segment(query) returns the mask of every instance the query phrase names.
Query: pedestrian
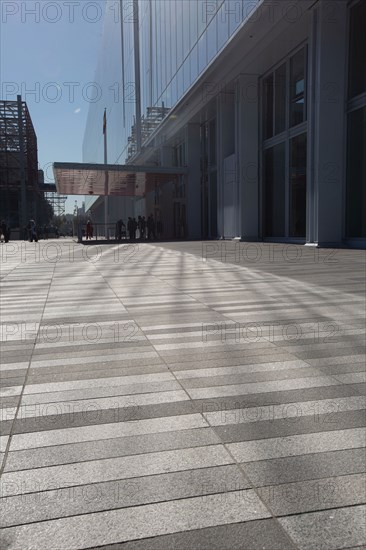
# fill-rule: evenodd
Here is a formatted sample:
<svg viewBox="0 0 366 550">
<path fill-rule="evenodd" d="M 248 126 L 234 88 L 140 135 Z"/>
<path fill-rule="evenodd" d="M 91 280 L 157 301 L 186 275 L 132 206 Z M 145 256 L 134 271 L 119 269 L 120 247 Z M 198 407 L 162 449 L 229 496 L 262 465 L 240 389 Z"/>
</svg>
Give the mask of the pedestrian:
<svg viewBox="0 0 366 550">
<path fill-rule="evenodd" d="M 119 241 L 122 240 L 122 228 L 126 226 L 125 225 L 122 219 L 119 219 L 117 222 L 116 226 L 117 232 L 116 230 L 117 236 L 117 238 Z"/>
<path fill-rule="evenodd" d="M 142 219 L 140 215 L 139 214 L 137 221 L 137 227 L 139 231 L 139 237 L 141 240 L 142 236 Z"/>
<path fill-rule="evenodd" d="M 30 242 L 34 242 L 32 241 L 38 242 L 38 236 L 36 223 L 32 218 L 29 222 L 28 226 L 29 234 L 29 238 Z"/>
<path fill-rule="evenodd" d="M 129 234 L 129 239 L 132 240 L 133 238 L 133 221 L 131 217 L 128 217 L 127 226 L 128 236 Z"/>
<path fill-rule="evenodd" d="M 150 214 L 147 221 L 148 235 L 148 239 L 155 239 L 155 222 L 152 214 Z"/>
<path fill-rule="evenodd" d="M 137 222 L 135 218 L 135 216 L 132 221 L 133 221 L 133 238 L 135 241 L 136 237 L 137 223 Z"/>
<path fill-rule="evenodd" d="M 163 231 L 163 225 L 161 220 L 159 219 L 157 222 L 156 226 L 157 232 L 157 237 L 160 239 L 162 235 Z"/>
<path fill-rule="evenodd" d="M 88 219 L 86 225 L 86 237 L 87 241 L 89 239 L 91 240 L 93 236 L 93 228 L 92 223 L 90 219 Z"/>
<path fill-rule="evenodd" d="M 156 240 L 156 233 L 155 220 L 152 214 L 151 217 L 151 226 L 152 236 L 153 240 Z"/>
<path fill-rule="evenodd" d="M 0 230 L 0 235 L 2 235 L 5 243 L 7 243 L 9 242 L 10 234 L 10 227 L 9 229 L 5 221 L 6 220 L 3 220 L 1 221 Z"/>
<path fill-rule="evenodd" d="M 143 216 L 141 222 L 141 238 L 144 239 L 146 238 L 146 221 L 145 216 Z"/>
</svg>

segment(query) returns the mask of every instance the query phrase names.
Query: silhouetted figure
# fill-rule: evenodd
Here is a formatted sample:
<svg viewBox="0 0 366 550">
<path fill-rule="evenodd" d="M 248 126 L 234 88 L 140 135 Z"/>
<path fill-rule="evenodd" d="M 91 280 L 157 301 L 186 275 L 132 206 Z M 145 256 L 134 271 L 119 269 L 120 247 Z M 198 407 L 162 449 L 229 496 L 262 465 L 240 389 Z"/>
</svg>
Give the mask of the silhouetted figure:
<svg viewBox="0 0 366 550">
<path fill-rule="evenodd" d="M 157 222 L 156 227 L 157 233 L 157 237 L 160 239 L 162 235 L 163 231 L 163 225 L 161 220 L 159 219 Z"/>
<path fill-rule="evenodd" d="M 48 240 L 49 234 L 49 229 L 47 225 L 45 224 L 43 228 L 43 238 L 46 240 Z"/>
<path fill-rule="evenodd" d="M 144 239 L 146 238 L 146 220 L 144 215 L 141 220 L 141 238 Z"/>
<path fill-rule="evenodd" d="M 128 217 L 127 226 L 128 235 L 130 240 L 134 239 L 133 238 L 133 221 L 131 217 Z"/>
<path fill-rule="evenodd" d="M 93 228 L 92 223 L 90 219 L 88 219 L 86 225 L 86 239 L 89 240 L 87 239 L 91 240 L 93 236 Z"/>
<path fill-rule="evenodd" d="M 141 225 L 142 219 L 140 215 L 139 215 L 137 219 L 137 227 L 139 231 L 139 237 L 141 240 L 142 236 L 142 232 Z"/>
<path fill-rule="evenodd" d="M 148 239 L 155 239 L 155 222 L 152 214 L 151 213 L 147 220 Z"/>
<path fill-rule="evenodd" d="M 116 236 L 117 240 L 122 240 L 122 232 L 123 232 L 122 228 L 125 227 L 126 227 L 122 219 L 119 219 L 116 224 Z"/>
<path fill-rule="evenodd" d="M 32 241 L 38 242 L 38 238 L 37 227 L 35 221 L 32 219 L 31 219 L 28 224 L 27 228 L 28 228 L 30 242 L 34 242 Z"/>
<path fill-rule="evenodd" d="M 2 220 L 0 226 L 0 234 L 1 234 L 3 238 L 5 243 L 7 243 L 9 242 L 10 234 L 10 228 L 9 228 L 4 220 Z"/>
<path fill-rule="evenodd" d="M 137 222 L 135 218 L 133 218 L 133 237 L 134 241 L 136 238 L 136 234 L 137 226 L 138 228 Z"/>
</svg>

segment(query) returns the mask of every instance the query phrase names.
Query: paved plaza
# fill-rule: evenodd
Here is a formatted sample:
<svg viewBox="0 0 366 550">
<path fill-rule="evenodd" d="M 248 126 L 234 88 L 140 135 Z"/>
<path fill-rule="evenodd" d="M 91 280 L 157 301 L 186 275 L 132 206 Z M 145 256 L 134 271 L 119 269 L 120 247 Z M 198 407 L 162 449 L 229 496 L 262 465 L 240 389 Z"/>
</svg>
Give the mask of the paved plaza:
<svg viewBox="0 0 366 550">
<path fill-rule="evenodd" d="M 332 250 L 281 244 L 250 244 L 230 242 L 203 242 L 85 245 L 62 239 L 52 241 L 1 244 L 1 376 L 2 408 L 1 426 L 2 480 L 1 549 L 67 550 L 100 548 L 111 550 L 282 550 L 365 549 L 365 398 L 365 252 L 360 250 Z"/>
</svg>

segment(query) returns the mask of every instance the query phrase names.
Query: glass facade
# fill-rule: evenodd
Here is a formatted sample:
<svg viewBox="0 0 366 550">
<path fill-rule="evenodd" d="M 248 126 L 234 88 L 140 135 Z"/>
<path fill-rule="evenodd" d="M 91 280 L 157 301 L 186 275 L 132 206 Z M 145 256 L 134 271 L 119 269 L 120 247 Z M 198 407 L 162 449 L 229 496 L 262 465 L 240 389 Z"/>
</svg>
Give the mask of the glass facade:
<svg viewBox="0 0 366 550">
<path fill-rule="evenodd" d="M 141 143 L 145 142 L 160 122 L 183 96 L 242 23 L 249 17 L 259 0 L 124 0 L 107 0 L 102 53 L 95 80 L 97 87 L 101 89 L 102 99 L 91 103 L 83 149 L 84 162 L 103 160 L 103 141 L 101 137 L 101 123 L 105 106 L 108 110 L 108 160 L 112 163 L 125 163 L 137 153 L 137 133 L 140 125 L 136 119 L 136 80 L 135 76 L 136 56 L 139 56 L 140 76 Z"/>
<path fill-rule="evenodd" d="M 223 225 L 226 191 L 220 174 L 226 158 L 232 154 L 239 155 L 241 143 L 235 108 L 219 110 L 216 96 L 221 90 L 208 91 L 200 112 L 183 123 L 177 120 L 176 133 L 168 142 L 160 131 L 152 149 L 147 149 L 149 140 L 162 121 L 172 115 L 171 111 L 176 106 L 261 2 L 256 0 L 107 0 L 102 52 L 95 79 L 95 100 L 91 101 L 83 149 L 83 161 L 88 162 L 103 162 L 103 111 L 107 110 L 108 163 L 124 164 L 136 162 L 170 163 L 170 146 L 172 163 L 177 166 L 188 164 L 185 155 L 189 150 L 184 140 L 184 126 L 191 121 L 197 124 L 197 150 L 200 158 L 193 161 L 197 174 L 192 175 L 192 181 L 199 182 L 199 194 L 195 195 L 202 237 L 216 237 Z M 308 103 L 318 101 L 314 94 L 329 60 L 318 57 L 319 52 L 329 52 L 321 41 L 329 39 L 326 28 L 319 26 L 319 44 L 309 43 L 310 75 L 308 80 L 308 33 L 303 32 L 297 46 L 284 32 L 280 48 L 275 34 L 263 37 L 263 48 L 243 55 L 242 67 L 231 67 L 226 86 L 238 94 L 238 76 L 252 70 L 255 63 L 267 70 L 257 77 L 260 88 L 259 109 L 255 132 L 259 131 L 257 159 L 260 206 L 255 208 L 261 220 L 256 222 L 262 237 L 303 240 L 321 238 L 314 218 L 313 199 L 318 191 L 316 185 L 307 187 L 307 181 L 312 170 L 314 144 L 318 121 L 308 126 Z M 366 187 L 365 149 L 366 71 L 364 56 L 366 49 L 366 1 L 352 0 L 345 9 L 349 11 L 349 34 L 347 43 L 345 18 L 342 18 L 344 50 L 349 49 L 346 111 L 347 119 L 347 180 L 340 184 L 346 200 L 343 237 L 356 238 L 365 237 Z M 186 233 L 184 219 L 191 192 L 189 181 L 182 179 L 180 183 L 156 190 L 151 200 L 155 209 L 163 212 L 170 207 L 175 237 Z M 291 48 L 287 52 L 282 48 L 288 38 Z M 345 103 L 338 103 L 343 117 Z M 308 98 L 308 86 L 311 82 L 314 86 Z M 344 79 L 338 89 L 344 94 Z M 95 198 L 88 197 L 87 208 Z M 233 140 L 229 152 L 227 144 Z"/>
</svg>

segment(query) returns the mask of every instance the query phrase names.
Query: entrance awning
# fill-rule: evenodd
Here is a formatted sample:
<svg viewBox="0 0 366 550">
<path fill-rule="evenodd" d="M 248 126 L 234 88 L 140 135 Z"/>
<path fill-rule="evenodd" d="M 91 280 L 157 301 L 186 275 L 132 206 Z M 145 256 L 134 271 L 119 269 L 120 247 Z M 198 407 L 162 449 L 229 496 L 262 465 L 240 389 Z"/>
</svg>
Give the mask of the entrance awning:
<svg viewBox="0 0 366 550">
<path fill-rule="evenodd" d="M 175 181 L 181 176 L 187 173 L 187 168 L 181 167 L 177 168 L 171 167 L 159 167 L 124 165 L 114 165 L 75 163 L 54 163 L 53 168 L 56 186 L 58 193 L 69 195 L 83 195 L 136 196 L 142 196 L 159 186 L 169 182 Z M 108 192 L 106 192 L 106 180 L 107 184 Z"/>
</svg>

